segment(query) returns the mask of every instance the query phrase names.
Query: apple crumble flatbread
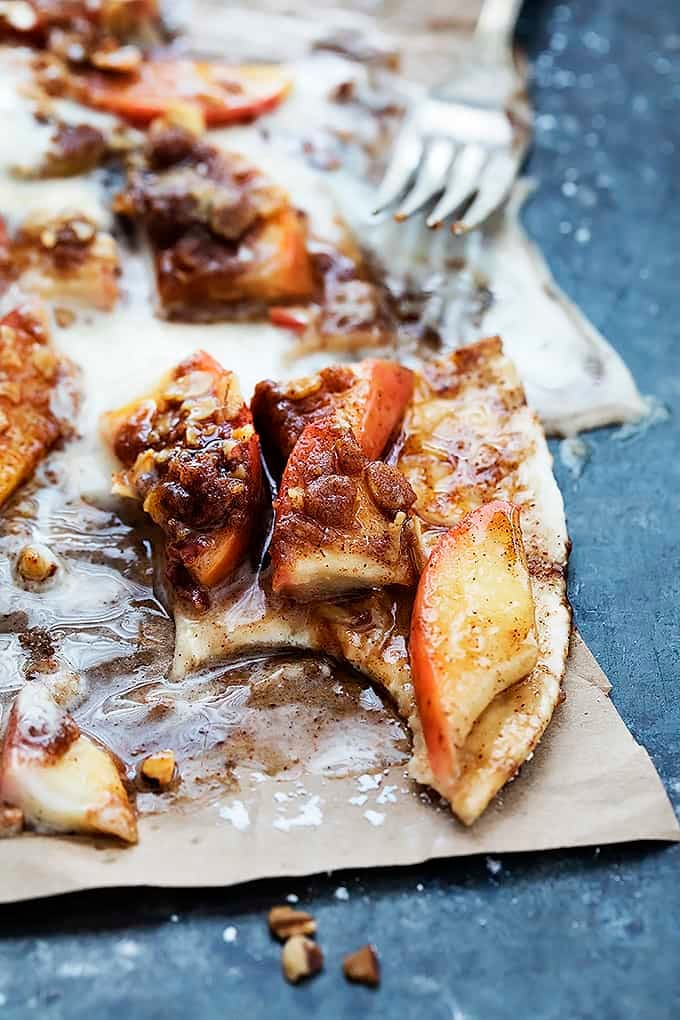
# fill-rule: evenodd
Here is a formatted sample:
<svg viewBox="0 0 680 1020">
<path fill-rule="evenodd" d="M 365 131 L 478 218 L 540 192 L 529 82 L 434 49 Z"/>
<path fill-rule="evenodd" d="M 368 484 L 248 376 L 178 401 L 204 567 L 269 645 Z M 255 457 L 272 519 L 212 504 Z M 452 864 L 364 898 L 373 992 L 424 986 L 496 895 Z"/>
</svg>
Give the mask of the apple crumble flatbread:
<svg viewBox="0 0 680 1020">
<path fill-rule="evenodd" d="M 523 535 L 531 577 L 539 639 L 539 660 L 527 680 L 496 697 L 477 721 L 464 746 L 464 770 L 451 805 L 462 820 L 470 824 L 533 750 L 548 724 L 558 700 L 569 642 L 570 618 L 565 582 L 568 542 L 562 500 L 551 470 L 551 457 L 539 422 L 527 407 L 517 374 L 496 337 L 463 349 L 417 373 L 414 393 L 393 460 L 416 494 L 410 517 L 424 559 L 440 534 L 474 508 L 495 499 L 508 500 L 521 508 Z M 414 700 L 408 657 L 409 600 L 381 592 L 344 602 L 303 604 L 271 594 L 267 572 L 260 578 L 250 577 L 220 605 L 219 599 L 202 615 L 187 613 L 180 602 L 175 608 L 176 640 L 174 673 L 177 677 L 208 662 L 240 654 L 247 648 L 292 646 L 335 655 L 386 688 L 411 727 L 416 745 L 410 772 L 420 782 L 436 786 L 427 759 Z"/>
</svg>

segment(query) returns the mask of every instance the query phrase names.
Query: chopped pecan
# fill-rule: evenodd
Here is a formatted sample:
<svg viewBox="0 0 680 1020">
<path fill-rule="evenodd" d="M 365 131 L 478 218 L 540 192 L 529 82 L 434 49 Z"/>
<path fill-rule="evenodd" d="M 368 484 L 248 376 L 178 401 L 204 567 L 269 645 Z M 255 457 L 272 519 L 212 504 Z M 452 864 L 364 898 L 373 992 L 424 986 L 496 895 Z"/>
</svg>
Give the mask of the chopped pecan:
<svg viewBox="0 0 680 1020">
<path fill-rule="evenodd" d="M 304 497 L 304 508 L 307 514 L 320 523 L 333 527 L 340 527 L 348 525 L 353 518 L 357 492 L 357 481 L 345 476 L 332 474 L 320 477 L 309 484 Z"/>
<path fill-rule="evenodd" d="M 273 935 L 282 942 L 294 936 L 310 936 L 316 932 L 316 922 L 310 913 L 285 905 L 272 907 L 269 912 L 268 919 L 269 928 Z"/>
<path fill-rule="evenodd" d="M 353 953 L 346 955 L 343 961 L 343 970 L 347 980 L 376 987 L 380 984 L 380 961 L 374 946 L 367 944 Z"/>
<path fill-rule="evenodd" d="M 140 772 L 141 776 L 154 787 L 158 789 L 165 789 L 171 785 L 176 776 L 176 762 L 174 752 L 170 750 L 163 750 L 150 755 L 141 763 Z"/>
<path fill-rule="evenodd" d="M 372 496 L 377 506 L 386 513 L 393 515 L 400 511 L 408 509 L 416 500 L 416 496 L 412 488 L 406 479 L 396 468 L 379 461 L 374 461 L 365 467 L 365 477 Z"/>
<path fill-rule="evenodd" d="M 40 543 L 25 545 L 21 550 L 17 562 L 17 570 L 22 579 L 29 582 L 43 583 L 54 576 L 57 571 L 59 564 L 58 559 L 49 547 Z"/>
<path fill-rule="evenodd" d="M 294 935 L 286 941 L 282 951 L 282 966 L 285 977 L 290 982 L 295 984 L 320 972 L 323 966 L 323 953 L 317 944 L 303 935 Z"/>
<path fill-rule="evenodd" d="M 61 123 L 53 136 L 44 164 L 40 169 L 40 176 L 49 177 L 63 177 L 76 175 L 87 172 L 97 166 L 106 152 L 106 141 L 101 131 L 89 124 L 73 124 Z"/>
<path fill-rule="evenodd" d="M 335 444 L 335 452 L 337 457 L 338 469 L 343 473 L 349 475 L 358 475 L 363 469 L 366 459 L 358 442 L 353 432 L 345 430 L 338 437 Z"/>
</svg>

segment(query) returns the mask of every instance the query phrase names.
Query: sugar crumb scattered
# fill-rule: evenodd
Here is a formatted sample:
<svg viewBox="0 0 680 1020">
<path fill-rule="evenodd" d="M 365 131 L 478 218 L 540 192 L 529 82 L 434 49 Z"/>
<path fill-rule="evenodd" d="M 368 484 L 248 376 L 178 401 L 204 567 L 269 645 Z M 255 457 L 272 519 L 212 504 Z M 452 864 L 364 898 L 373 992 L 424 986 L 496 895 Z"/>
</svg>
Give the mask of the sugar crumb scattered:
<svg viewBox="0 0 680 1020">
<path fill-rule="evenodd" d="M 380 792 L 376 799 L 377 804 L 395 803 L 397 799 L 396 795 L 397 787 L 396 785 L 386 785 Z"/>
<path fill-rule="evenodd" d="M 238 800 L 234 800 L 231 804 L 227 804 L 220 806 L 219 811 L 220 817 L 228 821 L 239 831 L 244 831 L 250 826 L 250 819 L 248 811 L 242 801 Z"/>
<path fill-rule="evenodd" d="M 380 774 L 375 775 L 367 774 L 363 774 L 357 778 L 357 784 L 361 792 L 365 792 L 376 789 L 380 786 L 383 776 Z"/>
<path fill-rule="evenodd" d="M 276 829 L 286 832 L 299 827 L 315 827 L 321 825 L 323 821 L 323 814 L 320 807 L 320 802 L 321 798 L 317 795 L 313 795 L 302 807 L 298 815 L 291 817 L 278 817 L 274 820 L 273 825 Z"/>
</svg>

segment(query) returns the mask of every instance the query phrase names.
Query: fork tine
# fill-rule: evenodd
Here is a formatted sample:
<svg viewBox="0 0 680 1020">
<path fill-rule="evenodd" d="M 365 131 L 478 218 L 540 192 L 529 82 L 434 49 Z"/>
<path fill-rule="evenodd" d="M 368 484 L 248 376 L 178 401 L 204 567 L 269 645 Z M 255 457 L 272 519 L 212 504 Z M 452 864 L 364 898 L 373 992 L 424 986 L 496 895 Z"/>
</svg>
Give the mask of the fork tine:
<svg viewBox="0 0 680 1020">
<path fill-rule="evenodd" d="M 457 210 L 476 191 L 480 175 L 487 157 L 486 151 L 482 146 L 475 144 L 467 144 L 463 148 L 453 164 L 448 184 L 439 202 L 426 221 L 428 226 L 432 228 L 440 225 L 442 221 Z"/>
<path fill-rule="evenodd" d="M 431 141 L 427 147 L 418 170 L 414 186 L 394 215 L 396 220 L 401 221 L 406 219 L 442 191 L 445 186 L 448 174 L 455 152 L 455 144 L 447 139 L 439 138 Z"/>
<path fill-rule="evenodd" d="M 391 160 L 379 189 L 376 204 L 372 215 L 377 215 L 400 197 L 406 189 L 422 157 L 424 146 L 423 138 L 407 124 L 399 133 Z"/>
<path fill-rule="evenodd" d="M 477 195 L 465 213 L 462 219 L 453 223 L 452 228 L 455 234 L 464 234 L 481 225 L 503 201 L 509 191 L 518 171 L 519 159 L 518 155 L 505 151 L 498 151 L 492 155 L 479 180 Z"/>
</svg>

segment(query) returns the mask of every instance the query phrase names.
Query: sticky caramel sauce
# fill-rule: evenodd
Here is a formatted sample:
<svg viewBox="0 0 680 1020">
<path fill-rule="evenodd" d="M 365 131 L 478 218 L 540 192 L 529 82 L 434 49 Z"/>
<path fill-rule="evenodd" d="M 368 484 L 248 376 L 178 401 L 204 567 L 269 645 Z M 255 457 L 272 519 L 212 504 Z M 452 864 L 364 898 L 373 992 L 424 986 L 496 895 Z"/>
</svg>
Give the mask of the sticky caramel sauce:
<svg viewBox="0 0 680 1020">
<path fill-rule="evenodd" d="M 357 675 L 324 657 L 293 652 L 266 655 L 250 650 L 243 656 L 190 674 L 179 681 L 170 678 L 175 633 L 171 616 L 159 598 L 161 569 L 154 564 L 153 535 L 146 523 L 115 504 L 99 506 L 76 495 L 72 476 L 77 447 L 55 452 L 6 509 L 0 522 L 0 707 L 4 713 L 26 678 L 41 676 L 83 729 L 111 749 L 120 761 L 143 814 L 218 796 L 238 785 L 235 770 L 251 770 L 288 779 L 311 773 L 330 777 L 376 771 L 408 759 L 408 732 L 383 694 Z M 57 574 L 43 588 L 23 585 L 14 568 L 22 545 L 40 538 L 60 559 Z M 140 763 L 149 753 L 168 748 L 175 752 L 181 780 L 162 796 L 151 792 L 137 779 Z"/>
</svg>

